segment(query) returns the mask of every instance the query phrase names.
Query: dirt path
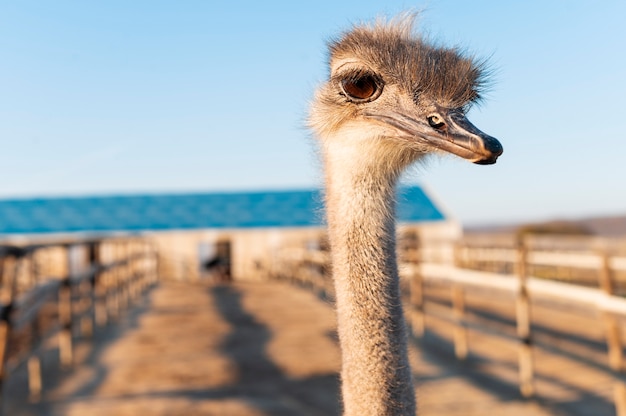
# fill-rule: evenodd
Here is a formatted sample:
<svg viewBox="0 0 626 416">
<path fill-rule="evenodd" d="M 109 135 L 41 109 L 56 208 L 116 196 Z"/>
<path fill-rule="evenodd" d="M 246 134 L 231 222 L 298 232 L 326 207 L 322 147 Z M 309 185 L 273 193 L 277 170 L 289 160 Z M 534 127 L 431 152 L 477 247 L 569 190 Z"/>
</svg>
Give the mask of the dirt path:
<svg viewBox="0 0 626 416">
<path fill-rule="evenodd" d="M 335 336 L 335 319 L 332 306 L 306 291 L 280 283 L 237 283 L 231 286 L 218 286 L 176 283 L 163 283 L 151 292 L 144 305 L 133 310 L 116 325 L 99 332 L 95 346 L 79 350 L 79 365 L 71 372 L 46 375 L 44 397 L 39 404 L 29 404 L 22 398 L 26 383 L 17 376 L 8 388 L 9 403 L 5 405 L 5 414 L 13 416 L 105 416 L 215 415 L 222 416 L 340 415 L 338 372 L 340 355 Z M 486 362 L 474 357 L 461 365 L 453 359 L 449 343 L 432 332 L 422 343 L 422 351 L 412 348 L 411 357 L 419 387 L 421 416 L 526 415 L 605 415 L 610 406 L 604 401 L 572 401 L 569 407 L 558 401 L 525 401 L 520 398 L 515 384 L 516 370 L 505 362 Z M 585 405 L 593 412 L 576 413 L 569 410 Z M 493 344 L 488 348 L 500 348 L 506 356 L 506 347 Z"/>
<path fill-rule="evenodd" d="M 330 415 L 339 413 L 337 369 L 339 365 L 339 351 L 334 340 L 334 316 L 331 308 L 307 292 L 276 284 L 244 284 L 229 286 L 219 286 L 166 283 L 151 292 L 148 304 L 123 319 L 114 330 L 101 335 L 96 349 L 77 361 L 85 361 L 52 384 L 58 384 L 45 392 L 42 402 L 37 405 L 11 402 L 5 408 L 5 415 L 147 415 Z"/>
</svg>

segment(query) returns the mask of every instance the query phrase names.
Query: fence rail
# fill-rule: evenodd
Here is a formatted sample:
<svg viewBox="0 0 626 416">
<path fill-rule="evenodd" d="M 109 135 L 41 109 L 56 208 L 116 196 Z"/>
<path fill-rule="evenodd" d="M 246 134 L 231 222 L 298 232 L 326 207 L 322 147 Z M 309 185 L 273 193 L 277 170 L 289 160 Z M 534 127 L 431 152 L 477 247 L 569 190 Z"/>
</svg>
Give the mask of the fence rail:
<svg viewBox="0 0 626 416">
<path fill-rule="evenodd" d="M 0 246 L 0 393 L 7 380 L 18 367 L 26 365 L 30 398 L 35 401 L 39 399 L 44 386 L 41 369 L 41 357 L 45 349 L 54 344 L 58 350 L 60 366 L 71 367 L 74 363 L 74 344 L 77 337 L 91 337 L 95 328 L 119 316 L 122 310 L 156 282 L 158 261 L 155 249 L 147 241 L 137 238 L 116 238 L 101 240 L 78 241 L 22 246 Z M 2 398 L 0 394 L 0 413 L 3 407 Z"/>
<path fill-rule="evenodd" d="M 469 330 L 514 342 L 517 346 L 519 390 L 524 397 L 536 396 L 534 351 L 538 349 L 563 356 L 594 369 L 614 381 L 614 399 L 617 416 L 626 416 L 626 378 L 623 354 L 622 327 L 626 319 L 626 299 L 622 295 L 626 280 L 626 250 L 622 241 L 590 239 L 560 239 L 535 237 L 520 241 L 510 240 L 506 242 L 484 239 L 479 242 L 469 240 L 458 242 L 440 241 L 398 245 L 403 249 L 399 254 L 401 277 L 409 305 L 407 313 L 414 335 L 420 338 L 427 330 L 428 316 L 447 321 L 453 328 L 450 338 L 456 357 L 461 360 L 465 359 L 471 350 Z M 328 253 L 295 248 L 283 251 L 273 277 L 291 280 L 332 297 L 333 287 L 329 274 L 324 272 L 330 270 Z M 602 326 L 607 353 L 604 360 L 598 360 L 596 353 L 588 354 L 587 342 L 565 333 L 558 323 L 537 322 L 531 311 L 539 304 L 544 308 L 575 316 L 579 313 L 596 320 Z M 511 315 L 492 316 L 500 312 L 490 311 L 491 317 L 467 306 L 467 295 L 472 295 L 474 305 L 482 299 L 487 303 L 514 306 Z M 436 286 L 449 288 L 435 293 L 431 289 Z M 573 338 L 571 342 L 559 342 L 562 337 Z"/>
</svg>

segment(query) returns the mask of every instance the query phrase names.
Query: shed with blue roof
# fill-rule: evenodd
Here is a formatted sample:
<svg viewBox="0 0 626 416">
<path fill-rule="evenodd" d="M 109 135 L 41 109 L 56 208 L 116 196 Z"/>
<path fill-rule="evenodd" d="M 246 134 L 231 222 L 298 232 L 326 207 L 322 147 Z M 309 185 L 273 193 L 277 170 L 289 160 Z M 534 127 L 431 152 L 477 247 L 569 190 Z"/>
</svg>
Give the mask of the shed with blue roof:
<svg viewBox="0 0 626 416">
<path fill-rule="evenodd" d="M 289 191 L 171 194 L 49 198 L 11 199 L 0 200 L 0 235 L 27 234 L 70 233 L 78 232 L 89 233 L 207 229 L 236 229 L 302 227 L 321 227 L 324 222 L 322 196 L 319 190 L 297 190 Z M 398 197 L 398 221 L 405 223 L 413 223 L 429 221 L 442 221 L 446 219 L 442 211 L 419 186 L 401 188 Z"/>
<path fill-rule="evenodd" d="M 30 239 L 58 235 L 106 234 L 114 232 L 149 233 L 161 244 L 166 259 L 171 258 L 174 269 L 181 262 L 188 264 L 182 269 L 197 269 L 198 260 L 211 255 L 211 245 L 217 241 L 230 240 L 233 246 L 233 256 L 252 264 L 262 247 L 276 246 L 287 239 L 312 238 L 324 230 L 323 196 L 319 190 L 291 190 L 287 191 L 199 193 L 74 197 L 22 198 L 0 200 L 0 236 L 7 240 L 17 236 Z M 398 222 L 405 225 L 458 230 L 459 228 L 420 186 L 399 188 L 397 210 Z"/>
</svg>

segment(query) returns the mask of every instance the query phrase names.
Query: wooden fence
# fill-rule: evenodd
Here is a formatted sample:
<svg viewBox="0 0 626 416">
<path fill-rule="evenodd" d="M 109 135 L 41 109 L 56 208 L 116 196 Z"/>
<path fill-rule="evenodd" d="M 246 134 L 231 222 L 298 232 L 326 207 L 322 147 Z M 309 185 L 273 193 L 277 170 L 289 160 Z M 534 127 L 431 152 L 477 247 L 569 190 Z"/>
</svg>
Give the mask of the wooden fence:
<svg viewBox="0 0 626 416">
<path fill-rule="evenodd" d="M 62 367 L 71 367 L 74 362 L 74 345 L 77 337 L 90 337 L 96 327 L 101 326 L 120 315 L 121 311 L 125 308 L 157 280 L 157 256 L 154 248 L 144 240 L 136 238 L 117 238 L 102 240 L 76 241 L 24 246 L 0 246 L 0 393 L 7 380 L 18 367 L 26 365 L 30 398 L 35 401 L 39 399 L 44 385 L 41 369 L 41 357 L 48 348 L 58 348 L 59 362 Z M 3 406 L 0 395 L 0 411 Z"/>
<path fill-rule="evenodd" d="M 460 242 L 440 241 L 420 242 L 415 238 L 408 238 L 409 243 L 399 244 L 400 271 L 408 305 L 407 314 L 414 336 L 421 337 L 428 329 L 429 316 L 446 321 L 452 325 L 451 341 L 456 357 L 463 361 L 471 350 L 469 330 L 499 338 L 505 338 L 517 343 L 519 390 L 524 397 L 536 396 L 534 350 L 539 347 L 554 354 L 560 354 L 583 364 L 591 366 L 614 380 L 614 400 L 618 416 L 626 416 L 626 378 L 623 351 L 622 323 L 626 318 L 626 247 L 625 241 L 581 238 L 529 237 L 521 239 L 491 237 L 469 238 Z M 539 303 L 544 308 L 554 308 L 569 314 L 584 313 L 602 324 L 607 353 L 605 362 L 596 362 L 587 355 L 583 348 L 569 348 L 533 328 L 533 305 Z M 333 288 L 329 273 L 329 257 L 327 252 L 293 248 L 283 250 L 271 275 L 276 278 L 289 280 L 310 288 L 332 298 Z M 498 316 L 489 318 L 467 311 L 466 300 L 468 295 L 486 302 L 514 305 L 513 331 L 501 323 L 509 317 Z M 556 325 L 553 329 L 557 339 L 564 329 Z"/>
</svg>

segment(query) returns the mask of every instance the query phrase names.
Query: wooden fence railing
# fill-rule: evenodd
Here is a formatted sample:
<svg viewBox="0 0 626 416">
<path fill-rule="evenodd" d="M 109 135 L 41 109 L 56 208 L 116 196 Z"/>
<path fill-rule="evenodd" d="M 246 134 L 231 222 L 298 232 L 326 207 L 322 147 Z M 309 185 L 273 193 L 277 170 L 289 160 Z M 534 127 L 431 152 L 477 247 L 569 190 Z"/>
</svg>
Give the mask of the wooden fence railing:
<svg viewBox="0 0 626 416">
<path fill-rule="evenodd" d="M 62 367 L 71 367 L 74 362 L 74 342 L 78 336 L 91 337 L 95 327 L 100 326 L 119 316 L 120 312 L 157 280 L 157 255 L 155 249 L 144 240 L 137 238 L 115 238 L 116 239 L 80 241 L 23 246 L 0 246 L 0 412 L 4 406 L 1 393 L 7 380 L 18 367 L 26 364 L 30 400 L 38 400 L 44 387 L 41 369 L 41 355 L 53 344 L 58 348 L 59 362 Z"/>
<path fill-rule="evenodd" d="M 590 366 L 614 380 L 614 397 L 617 415 L 626 416 L 626 378 L 623 354 L 622 328 L 626 315 L 626 248 L 623 241 L 610 240 L 543 237 L 518 240 L 510 239 L 504 243 L 489 239 L 481 241 L 469 240 L 458 242 L 422 242 L 420 246 L 406 247 L 399 253 L 401 276 L 408 304 L 407 313 L 414 335 L 420 338 L 427 330 L 428 316 L 444 320 L 453 326 L 451 338 L 456 357 L 461 360 L 466 358 L 471 350 L 469 330 L 500 338 L 505 338 L 517 343 L 518 356 L 519 388 L 522 395 L 527 398 L 536 394 L 534 352 L 536 347 Z M 607 352 L 606 360 L 602 362 L 592 361 L 582 349 L 564 347 L 562 343 L 535 330 L 532 310 L 538 302 L 542 308 L 558 308 L 561 313 L 585 313 L 602 325 Z M 329 253 L 295 248 L 283 250 L 271 276 L 292 281 L 332 297 L 333 286 L 329 274 Z M 477 298 L 514 306 L 512 328 L 501 324 L 510 317 L 499 316 L 494 320 L 467 311 L 466 299 L 471 294 L 475 304 Z M 439 290 L 436 300 L 430 288 L 434 286 L 448 290 Z M 563 331 L 557 324 L 553 329 L 556 336 Z"/>
</svg>

